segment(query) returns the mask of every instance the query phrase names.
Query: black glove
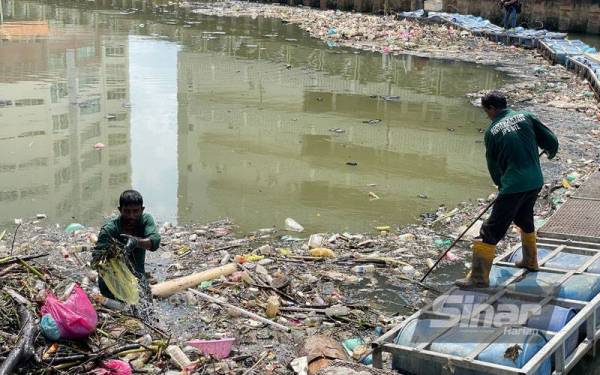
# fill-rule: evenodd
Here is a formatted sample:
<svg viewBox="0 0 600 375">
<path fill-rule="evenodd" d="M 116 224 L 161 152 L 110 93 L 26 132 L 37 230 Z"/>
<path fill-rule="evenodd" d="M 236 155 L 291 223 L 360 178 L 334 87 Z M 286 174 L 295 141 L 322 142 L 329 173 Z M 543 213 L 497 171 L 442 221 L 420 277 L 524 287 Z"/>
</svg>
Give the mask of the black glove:
<svg viewBox="0 0 600 375">
<path fill-rule="evenodd" d="M 94 266 L 97 265 L 103 257 L 104 255 L 104 251 L 99 249 L 93 249 L 92 252 L 92 256 L 91 263 L 92 267 L 96 267 Z"/>
<path fill-rule="evenodd" d="M 121 234 L 121 237 L 125 238 L 127 240 L 126 244 L 124 248 L 126 254 L 129 255 L 138 245 L 138 241 L 137 237 L 125 234 Z"/>
<path fill-rule="evenodd" d="M 546 154 L 548 159 L 552 159 L 556 156 L 556 152 L 554 153 L 550 153 L 550 151 L 544 150 L 545 155 Z"/>
</svg>

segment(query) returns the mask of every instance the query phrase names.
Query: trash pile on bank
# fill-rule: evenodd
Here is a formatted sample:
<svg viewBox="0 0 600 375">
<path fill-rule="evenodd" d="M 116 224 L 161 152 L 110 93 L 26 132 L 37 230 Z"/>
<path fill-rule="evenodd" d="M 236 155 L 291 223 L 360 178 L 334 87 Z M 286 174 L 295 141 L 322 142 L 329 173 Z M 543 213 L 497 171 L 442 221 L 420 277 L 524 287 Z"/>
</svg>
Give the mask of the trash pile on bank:
<svg viewBox="0 0 600 375">
<path fill-rule="evenodd" d="M 438 22 L 445 22 L 450 23 L 456 26 L 475 33 L 481 33 L 489 35 L 504 35 L 509 34 L 516 37 L 527 38 L 536 38 L 559 39 L 563 38 L 567 35 L 563 33 L 552 32 L 544 29 L 537 30 L 518 27 L 508 32 L 503 28 L 482 17 L 466 14 L 439 12 L 428 12 L 426 15 L 423 9 L 414 11 L 402 12 L 398 15 L 402 18 L 426 20 Z"/>
<path fill-rule="evenodd" d="M 382 373 L 364 366 L 372 365 L 369 343 L 400 322 L 409 314 L 438 295 L 437 287 L 444 287 L 431 278 L 426 285 L 418 281 L 423 274 L 494 196 L 471 201 L 452 209 L 442 206 L 434 212 L 422 214 L 422 224 L 403 227 L 380 226 L 368 234 L 344 233 L 307 233 L 295 219 L 289 217 L 279 228 L 266 228 L 241 236 L 227 219 L 207 225 L 174 226 L 166 222 L 160 226 L 162 246 L 156 253 L 149 253 L 147 263 L 152 275 L 148 293 L 154 295 L 133 306 L 101 296 L 96 288 L 97 273 L 89 267 L 97 230 L 75 223 L 65 227 L 50 226 L 44 214 L 26 222 L 17 220 L 13 231 L 0 232 L 0 311 L 4 317 L 0 325 L 0 373 L 25 373 L 39 368 L 67 373 L 128 374 L 134 371 L 147 373 L 262 374 L 292 374 Z M 598 167 L 591 161 L 574 161 L 564 176 L 549 181 L 542 191 L 536 209 L 537 228 Z M 477 235 L 480 225 L 479 220 L 441 263 L 441 269 L 453 263 L 468 263 L 468 240 Z M 501 244 L 502 249 L 514 244 L 519 236 L 513 229 Z"/>
<path fill-rule="evenodd" d="M 445 25 L 427 24 L 422 24 L 412 20 L 397 20 L 393 17 L 388 17 L 359 13 L 329 10 L 323 11 L 306 7 L 294 7 L 255 3 L 246 3 L 234 1 L 227 1 L 211 4 L 202 4 L 196 3 L 192 5 L 192 12 L 196 14 L 233 17 L 242 16 L 276 18 L 295 25 L 308 32 L 313 37 L 326 40 L 331 47 L 337 45 L 383 52 L 387 53 L 411 51 L 427 51 L 433 49 L 443 49 L 447 52 L 462 50 L 470 51 L 476 48 L 483 48 L 489 44 L 487 40 L 476 37 L 467 31 L 462 31 Z"/>
<path fill-rule="evenodd" d="M 536 105 L 545 105 L 556 108 L 563 109 L 567 111 L 584 113 L 588 117 L 600 121 L 600 103 L 596 101 L 593 90 L 589 87 L 589 82 L 571 74 L 563 65 L 546 65 L 541 55 L 534 56 L 540 64 L 532 68 L 535 79 L 517 80 L 506 84 L 502 89 L 507 95 L 512 104 L 518 107 L 524 107 Z M 473 105 L 480 106 L 480 99 L 487 90 L 467 94 Z"/>
<path fill-rule="evenodd" d="M 535 50 L 520 48 L 491 41 L 484 37 L 477 36 L 458 26 L 468 23 L 480 28 L 499 32 L 499 28 L 474 16 L 450 14 L 444 17 L 460 24 L 456 26 L 449 24 L 423 23 L 416 19 L 400 19 L 360 13 L 329 10 L 324 11 L 302 6 L 295 7 L 234 1 L 225 1 L 216 3 L 196 3 L 183 5 L 191 14 L 234 17 L 242 16 L 276 18 L 295 25 L 308 32 L 313 37 L 321 39 L 331 47 L 341 46 L 390 54 L 411 54 L 419 56 L 466 61 L 499 66 L 505 71 L 516 77 L 519 83 L 503 87 L 502 90 L 510 93 L 514 87 L 517 91 L 514 95 L 519 102 L 526 104 L 531 101 L 583 112 L 589 117 L 600 120 L 600 104 L 596 99 L 589 82 L 574 75 L 562 66 L 554 66 Z M 558 37 L 565 34 L 545 32 L 544 37 Z M 536 30 L 536 34 L 524 35 L 532 38 L 540 37 L 540 32 Z"/>
<path fill-rule="evenodd" d="M 314 374 L 337 359 L 356 364 L 371 364 L 369 343 L 401 320 L 403 316 L 388 316 L 371 304 L 351 297 L 343 287 L 371 278 L 370 283 L 378 283 L 373 275 L 388 273 L 411 289 L 420 288 L 414 277 L 419 272 L 409 263 L 419 263 L 407 248 L 398 248 L 398 242 L 408 246 L 419 242 L 413 233 L 391 235 L 388 227 L 378 228 L 379 235 L 372 237 L 360 234 L 318 234 L 299 239 L 299 224 L 292 219 L 287 220 L 288 230 L 278 233 L 273 229 L 263 229 L 244 237 L 235 236 L 234 226 L 226 221 L 204 226 L 175 227 L 167 223 L 160 226 L 164 246 L 151 256 L 148 265 L 155 268 L 155 276 L 170 279 L 151 283 L 150 292 L 156 297 L 153 302 L 132 306 L 100 296 L 96 287 L 97 273 L 89 267 L 90 251 L 96 240 L 97 229 L 73 223 L 65 228 L 49 227 L 41 214 L 39 219 L 16 223 L 16 234 L 4 232 L 0 245 L 0 278 L 2 282 L 0 309 L 5 317 L 0 328 L 0 356 L 9 367 L 1 374 L 46 369 L 67 373 L 128 374 L 137 371 L 148 373 L 269 373 L 276 374 L 305 373 Z M 426 287 L 412 297 L 418 302 L 434 289 Z M 383 249 L 392 246 L 397 250 L 396 256 L 381 253 Z"/>
</svg>

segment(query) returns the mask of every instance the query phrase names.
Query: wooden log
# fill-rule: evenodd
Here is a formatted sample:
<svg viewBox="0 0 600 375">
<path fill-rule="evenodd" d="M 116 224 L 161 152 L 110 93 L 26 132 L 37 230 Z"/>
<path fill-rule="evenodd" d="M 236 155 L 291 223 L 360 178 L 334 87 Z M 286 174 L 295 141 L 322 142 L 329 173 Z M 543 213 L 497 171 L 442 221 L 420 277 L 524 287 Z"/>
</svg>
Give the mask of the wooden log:
<svg viewBox="0 0 600 375">
<path fill-rule="evenodd" d="M 35 349 L 33 344 L 38 332 L 38 326 L 34 315 L 29 308 L 30 302 L 25 298 L 13 290 L 6 288 L 5 290 L 18 304 L 18 311 L 21 323 L 21 334 L 15 346 L 11 351 L 6 359 L 0 366 L 0 375 L 10 375 L 18 365 L 25 362 L 35 355 Z"/>
<path fill-rule="evenodd" d="M 266 324 L 270 325 L 283 331 L 288 332 L 291 330 L 290 328 L 270 320 L 254 313 L 248 311 L 236 306 L 222 301 L 216 298 L 206 294 L 198 291 L 194 289 L 189 289 L 192 293 L 208 301 L 219 304 L 234 310 L 239 313 Z"/>
<path fill-rule="evenodd" d="M 153 296 L 160 297 L 167 297 L 178 292 L 194 287 L 205 281 L 211 280 L 234 273 L 238 268 L 236 263 L 231 263 L 223 266 L 211 269 L 205 271 L 174 279 L 162 282 L 152 286 L 151 289 Z"/>
</svg>

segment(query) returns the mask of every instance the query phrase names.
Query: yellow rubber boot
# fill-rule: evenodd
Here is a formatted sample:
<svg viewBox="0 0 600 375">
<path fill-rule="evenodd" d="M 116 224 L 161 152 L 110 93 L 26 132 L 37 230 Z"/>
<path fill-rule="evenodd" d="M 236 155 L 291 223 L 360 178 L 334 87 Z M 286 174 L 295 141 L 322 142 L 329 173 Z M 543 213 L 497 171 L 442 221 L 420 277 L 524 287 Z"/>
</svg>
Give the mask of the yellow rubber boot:
<svg viewBox="0 0 600 375">
<path fill-rule="evenodd" d="M 466 278 L 456 280 L 455 284 L 462 289 L 479 288 L 487 288 L 489 285 L 489 275 L 495 252 L 496 246 L 479 241 L 473 241 L 473 251 L 472 268 Z"/>
<path fill-rule="evenodd" d="M 522 247 L 522 260 L 515 263 L 516 267 L 525 268 L 531 272 L 535 272 L 539 270 L 537 258 L 537 251 L 536 236 L 535 232 L 529 233 L 525 233 L 521 231 Z"/>
</svg>

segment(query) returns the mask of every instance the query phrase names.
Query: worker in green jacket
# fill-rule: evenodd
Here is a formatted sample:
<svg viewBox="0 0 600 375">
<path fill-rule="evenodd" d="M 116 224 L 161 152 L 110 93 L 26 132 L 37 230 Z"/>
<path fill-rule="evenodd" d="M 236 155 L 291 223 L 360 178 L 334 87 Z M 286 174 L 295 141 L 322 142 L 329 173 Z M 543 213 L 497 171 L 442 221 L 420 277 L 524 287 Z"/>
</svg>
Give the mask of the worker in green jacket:
<svg viewBox="0 0 600 375">
<path fill-rule="evenodd" d="M 120 195 L 119 202 L 119 208 L 120 215 L 107 221 L 100 230 L 97 242 L 93 250 L 92 257 L 92 263 L 101 257 L 110 246 L 111 242 L 115 241 L 124 247 L 127 262 L 133 274 L 140 280 L 144 280 L 145 276 L 145 256 L 147 250 L 153 251 L 157 250 L 160 244 L 160 236 L 157 230 L 153 217 L 149 214 L 144 212 L 143 200 L 142 196 L 138 191 L 132 190 L 126 190 Z M 98 282 L 101 294 L 109 298 L 115 298 L 108 288 L 103 279 L 99 277 Z"/>
<path fill-rule="evenodd" d="M 553 159 L 558 150 L 558 140 L 554 133 L 548 128 L 534 115 L 525 111 L 515 111 L 508 108 L 506 98 L 502 93 L 494 91 L 484 96 L 481 101 L 482 106 L 487 115 L 492 121 L 485 133 L 486 160 L 489 172 L 499 191 L 490 216 L 482 225 L 479 238 L 475 239 L 472 246 L 473 250 L 472 268 L 466 278 L 457 280 L 455 284 L 462 288 L 489 287 L 489 275 L 497 243 L 503 238 L 512 222 L 520 228 L 523 254 L 522 260 L 516 263 L 517 267 L 525 268 L 532 272 L 538 271 L 536 240 L 533 209 L 539 192 L 543 184 L 543 177 L 540 165 L 538 148 L 542 149 L 549 159 Z"/>
</svg>

